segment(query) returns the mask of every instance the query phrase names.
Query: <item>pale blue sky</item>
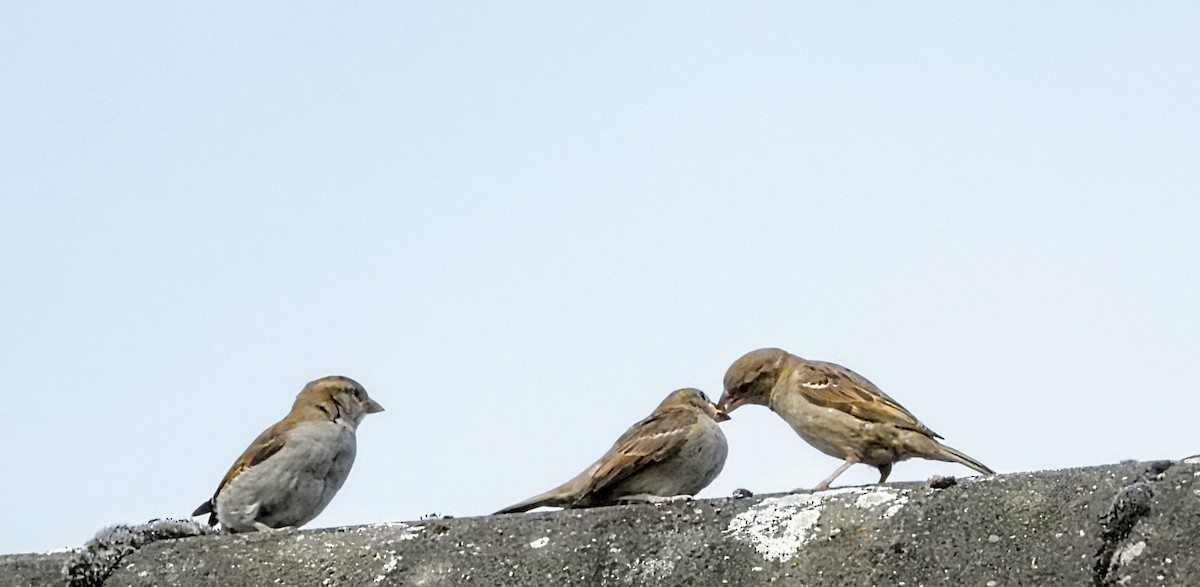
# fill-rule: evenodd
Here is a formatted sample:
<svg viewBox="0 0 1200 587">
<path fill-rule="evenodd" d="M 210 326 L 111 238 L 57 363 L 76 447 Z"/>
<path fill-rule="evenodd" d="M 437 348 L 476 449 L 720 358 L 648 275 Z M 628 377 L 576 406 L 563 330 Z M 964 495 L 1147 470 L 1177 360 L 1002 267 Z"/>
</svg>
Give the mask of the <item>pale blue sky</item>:
<svg viewBox="0 0 1200 587">
<path fill-rule="evenodd" d="M 352 376 L 388 409 L 360 427 L 359 459 L 345 487 L 313 527 L 416 519 L 423 514 L 482 515 L 553 486 L 578 472 L 675 387 L 696 386 L 716 397 L 727 365 L 747 350 L 769 345 L 846 365 L 872 379 L 956 447 L 1003 472 L 1200 454 L 1196 423 L 1200 374 L 1200 9 L 1193 3 L 603 3 L 309 3 L 11 2 L 0 5 L 0 360 L 8 418 L 1 430 L 7 474 L 0 486 L 0 554 L 76 546 L 107 524 L 185 515 L 209 496 L 229 465 L 260 431 L 284 415 L 303 383 L 331 373 Z M 741 486 L 763 493 L 814 485 L 839 464 L 801 442 L 772 412 L 751 406 L 724 426 L 732 448 L 725 472 L 703 496 L 722 496 Z M 971 472 L 956 465 L 910 461 L 896 466 L 896 481 Z M 870 483 L 875 471 L 858 466 L 840 481 Z"/>
</svg>

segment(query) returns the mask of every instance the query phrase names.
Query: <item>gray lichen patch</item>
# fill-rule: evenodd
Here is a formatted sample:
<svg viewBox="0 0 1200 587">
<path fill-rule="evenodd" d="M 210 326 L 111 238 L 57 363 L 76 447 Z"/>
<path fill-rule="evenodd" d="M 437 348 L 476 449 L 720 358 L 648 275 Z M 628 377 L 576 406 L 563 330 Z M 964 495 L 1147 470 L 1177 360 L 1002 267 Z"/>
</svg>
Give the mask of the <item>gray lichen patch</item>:
<svg viewBox="0 0 1200 587">
<path fill-rule="evenodd" d="M 116 525 L 100 531 L 96 536 L 70 558 L 64 566 L 63 573 L 70 587 L 100 587 L 124 558 L 142 547 L 155 541 L 212 534 L 217 532 L 206 525 L 189 520 L 177 520 L 168 519 L 133 525 Z"/>
</svg>

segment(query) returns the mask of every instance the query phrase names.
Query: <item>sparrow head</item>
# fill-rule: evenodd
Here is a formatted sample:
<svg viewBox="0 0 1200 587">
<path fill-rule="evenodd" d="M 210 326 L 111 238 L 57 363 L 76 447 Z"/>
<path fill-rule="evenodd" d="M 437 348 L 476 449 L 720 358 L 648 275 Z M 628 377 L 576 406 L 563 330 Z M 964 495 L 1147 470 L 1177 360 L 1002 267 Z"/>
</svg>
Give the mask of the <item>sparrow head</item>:
<svg viewBox="0 0 1200 587">
<path fill-rule="evenodd" d="M 738 359 L 729 367 L 724 378 L 724 391 L 718 405 L 727 412 L 731 412 L 743 404 L 768 405 L 772 388 L 775 386 L 776 380 L 789 355 L 786 351 L 776 348 L 764 348 L 749 352 Z"/>
<path fill-rule="evenodd" d="M 380 412 L 385 410 L 380 404 L 369 397 L 366 391 L 360 384 L 349 378 L 341 376 L 329 376 L 308 383 L 297 397 L 292 409 L 293 413 L 303 413 L 308 417 L 346 423 L 356 428 L 366 414 Z"/>
<path fill-rule="evenodd" d="M 692 388 L 684 388 L 672 392 L 660 405 L 658 410 L 682 407 L 697 409 L 703 412 L 717 422 L 725 421 L 730 419 L 723 409 L 712 403 L 710 399 L 700 390 Z"/>
</svg>

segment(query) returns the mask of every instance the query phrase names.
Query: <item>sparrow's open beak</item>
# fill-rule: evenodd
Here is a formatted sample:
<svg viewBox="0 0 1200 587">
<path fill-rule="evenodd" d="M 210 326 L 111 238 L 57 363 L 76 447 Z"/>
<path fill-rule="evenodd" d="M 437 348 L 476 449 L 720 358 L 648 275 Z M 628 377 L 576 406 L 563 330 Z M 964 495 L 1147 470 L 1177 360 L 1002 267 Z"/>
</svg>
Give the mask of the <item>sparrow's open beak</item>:
<svg viewBox="0 0 1200 587">
<path fill-rule="evenodd" d="M 366 406 L 366 413 L 376 413 L 384 411 L 384 409 L 379 403 L 372 399 L 373 400 L 369 400 Z"/>
<path fill-rule="evenodd" d="M 731 418 L 724 409 L 718 406 L 714 405 L 714 408 L 716 416 L 716 421 L 721 422 L 730 420 Z"/>
<path fill-rule="evenodd" d="M 725 391 L 722 395 L 717 405 L 719 409 L 723 411 L 728 418 L 728 413 L 733 411 L 738 407 L 744 403 L 744 401 L 735 399 L 731 397 L 728 391 Z"/>
</svg>

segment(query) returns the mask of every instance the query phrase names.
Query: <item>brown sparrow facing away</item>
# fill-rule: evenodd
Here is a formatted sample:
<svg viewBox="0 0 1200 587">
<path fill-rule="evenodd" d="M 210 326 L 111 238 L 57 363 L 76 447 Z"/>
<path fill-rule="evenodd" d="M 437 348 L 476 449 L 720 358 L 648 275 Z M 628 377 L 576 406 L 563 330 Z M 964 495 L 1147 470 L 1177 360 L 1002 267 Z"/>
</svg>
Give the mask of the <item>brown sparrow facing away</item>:
<svg viewBox="0 0 1200 587">
<path fill-rule="evenodd" d="M 308 383 L 300 392 L 286 417 L 260 434 L 228 471 L 213 497 L 198 508 L 192 515 L 210 514 L 208 525 L 215 525 L 218 520 L 223 527 L 234 532 L 263 531 L 285 527 L 299 527 L 315 518 L 328 504 L 346 480 L 356 455 L 356 428 L 367 413 L 383 412 L 383 407 L 369 397 L 361 385 L 346 377 L 330 376 Z"/>
<path fill-rule="evenodd" d="M 877 467 L 881 474 L 879 484 L 887 479 L 894 463 L 913 457 L 959 463 L 984 474 L 995 474 L 988 467 L 966 455 L 939 442 L 939 436 L 919 421 L 908 411 L 865 378 L 847 368 L 831 363 L 807 360 L 775 348 L 763 348 L 746 354 L 733 363 L 726 373 L 720 407 L 730 413 L 743 404 L 765 405 L 778 414 L 808 443 L 824 453 L 845 461 L 815 489 L 826 490 L 836 478 L 856 462 Z"/>
<path fill-rule="evenodd" d="M 717 422 L 730 419 L 699 390 L 686 388 L 672 392 L 647 418 L 629 428 L 600 459 L 574 478 L 555 488 L 497 512 L 502 513 L 524 512 L 542 506 L 573 508 L 601 506 L 630 501 L 660 503 L 687 499 L 710 484 L 722 470 L 727 454 L 727 442 Z"/>
</svg>

